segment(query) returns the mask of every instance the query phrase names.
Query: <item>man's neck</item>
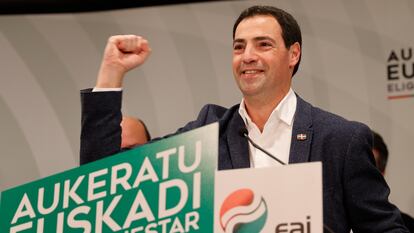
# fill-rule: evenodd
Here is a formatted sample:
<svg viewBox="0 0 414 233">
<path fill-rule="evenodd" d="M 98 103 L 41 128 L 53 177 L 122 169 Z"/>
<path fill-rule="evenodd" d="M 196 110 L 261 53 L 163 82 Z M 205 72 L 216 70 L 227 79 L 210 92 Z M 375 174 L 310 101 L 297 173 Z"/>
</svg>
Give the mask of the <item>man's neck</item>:
<svg viewBox="0 0 414 233">
<path fill-rule="evenodd" d="M 289 92 L 290 88 L 285 91 L 281 92 L 277 95 L 270 98 L 268 98 L 257 96 L 244 96 L 244 102 L 246 110 L 248 114 L 251 119 L 256 125 L 259 128 L 260 132 L 263 132 L 264 127 L 274 109 L 275 109 L 287 94 Z"/>
</svg>

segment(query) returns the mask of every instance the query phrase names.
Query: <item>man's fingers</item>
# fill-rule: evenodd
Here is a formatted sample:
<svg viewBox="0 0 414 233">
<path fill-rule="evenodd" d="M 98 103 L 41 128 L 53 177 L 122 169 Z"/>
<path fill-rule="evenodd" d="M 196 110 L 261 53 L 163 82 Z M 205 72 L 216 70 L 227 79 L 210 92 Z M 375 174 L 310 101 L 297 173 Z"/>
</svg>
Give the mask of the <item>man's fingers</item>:
<svg viewBox="0 0 414 233">
<path fill-rule="evenodd" d="M 126 53 L 140 53 L 142 49 L 141 46 L 142 40 L 144 40 L 142 37 L 134 35 L 124 35 L 120 36 L 114 36 L 110 38 L 110 43 L 114 44 L 121 52 Z"/>
<path fill-rule="evenodd" d="M 130 53 L 135 53 L 139 50 L 140 50 L 138 46 L 138 41 L 139 41 L 137 36 L 129 35 L 127 36 L 121 40 L 120 40 L 118 44 L 117 44 L 119 49 L 123 52 Z"/>
<path fill-rule="evenodd" d="M 143 51 L 148 53 L 151 52 L 151 49 L 147 40 L 142 38 L 140 40 L 140 47 L 142 50 Z"/>
<path fill-rule="evenodd" d="M 117 35 L 115 36 L 111 36 L 108 40 L 108 45 L 107 49 L 111 50 L 115 49 L 122 53 L 128 53 L 141 54 L 141 53 L 146 57 L 151 51 L 149 44 L 147 40 L 140 36 L 132 35 Z"/>
</svg>

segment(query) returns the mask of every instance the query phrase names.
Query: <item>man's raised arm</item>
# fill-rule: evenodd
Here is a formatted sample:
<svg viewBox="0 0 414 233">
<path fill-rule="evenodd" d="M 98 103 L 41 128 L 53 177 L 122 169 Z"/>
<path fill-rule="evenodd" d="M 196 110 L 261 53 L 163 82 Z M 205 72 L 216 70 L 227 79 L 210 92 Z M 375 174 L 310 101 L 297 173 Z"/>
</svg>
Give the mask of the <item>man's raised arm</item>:
<svg viewBox="0 0 414 233">
<path fill-rule="evenodd" d="M 122 118 L 121 108 L 122 104 L 122 94 L 121 90 L 123 78 L 128 71 L 137 67 L 144 63 L 151 51 L 147 40 L 139 36 L 131 35 L 118 35 L 109 38 L 105 49 L 96 84 L 93 92 L 89 89 L 81 90 L 81 109 L 82 113 L 81 122 L 80 163 L 83 164 L 97 160 L 121 151 L 121 129 L 120 125 Z"/>
</svg>

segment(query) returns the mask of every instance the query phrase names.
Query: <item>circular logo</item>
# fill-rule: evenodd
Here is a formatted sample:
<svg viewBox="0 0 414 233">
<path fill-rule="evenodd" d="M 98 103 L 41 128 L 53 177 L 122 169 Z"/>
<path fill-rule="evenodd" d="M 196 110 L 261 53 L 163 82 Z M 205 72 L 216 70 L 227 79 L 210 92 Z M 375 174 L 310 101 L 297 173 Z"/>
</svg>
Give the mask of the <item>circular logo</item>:
<svg viewBox="0 0 414 233">
<path fill-rule="evenodd" d="M 228 195 L 222 204 L 220 210 L 220 225 L 222 229 L 225 233 L 245 233 L 260 232 L 263 228 L 266 222 L 267 218 L 267 206 L 265 200 L 261 197 L 257 197 L 251 189 L 240 189 L 235 191 Z"/>
</svg>

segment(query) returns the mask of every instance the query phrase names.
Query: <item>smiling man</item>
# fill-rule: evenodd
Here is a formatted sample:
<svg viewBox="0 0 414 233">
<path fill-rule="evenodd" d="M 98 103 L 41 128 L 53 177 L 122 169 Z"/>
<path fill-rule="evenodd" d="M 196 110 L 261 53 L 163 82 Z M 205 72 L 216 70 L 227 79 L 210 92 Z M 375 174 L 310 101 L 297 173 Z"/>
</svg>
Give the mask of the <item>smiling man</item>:
<svg viewBox="0 0 414 233">
<path fill-rule="evenodd" d="M 282 30 L 279 24 L 273 16 L 254 16 L 246 19 L 239 23 L 234 35 L 233 48 L 233 73 L 239 88 L 243 94 L 246 107 L 252 109 L 252 113 L 259 113 L 259 116 L 251 116 L 260 122 L 259 128 L 263 131 L 263 126 L 270 114 L 280 101 L 286 96 L 290 89 L 293 70 L 300 57 L 300 41 L 286 46 L 282 37 Z"/>
<path fill-rule="evenodd" d="M 348 233 L 352 227 L 353 232 L 408 232 L 403 225 L 398 208 L 388 202 L 389 188 L 375 166 L 371 149 L 372 139 L 370 129 L 363 124 L 350 121 L 312 106 L 295 94 L 291 87 L 292 76 L 297 72 L 300 63 L 302 41 L 300 27 L 291 15 L 280 9 L 268 6 L 253 6 L 242 12 L 233 27 L 233 71 L 235 80 L 243 96 L 242 102 L 228 109 L 220 106 L 210 104 L 203 107 L 196 120 L 179 129 L 176 133 L 184 132 L 214 122 L 220 122 L 218 169 L 230 169 L 252 167 L 280 166 L 280 164 L 248 143 L 247 139 L 239 134 L 241 130 L 246 130 L 251 138 L 284 163 L 295 163 L 315 161 L 323 161 L 323 192 L 324 224 L 327 231 L 339 233 Z M 112 36 L 108 41 L 95 88 L 83 90 L 81 94 L 82 104 L 81 163 L 86 163 L 119 152 L 121 143 L 121 131 L 119 124 L 122 118 L 121 113 L 122 82 L 125 74 L 130 70 L 139 66 L 145 62 L 151 50 L 148 41 L 138 35 Z"/>
</svg>

